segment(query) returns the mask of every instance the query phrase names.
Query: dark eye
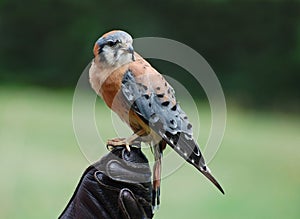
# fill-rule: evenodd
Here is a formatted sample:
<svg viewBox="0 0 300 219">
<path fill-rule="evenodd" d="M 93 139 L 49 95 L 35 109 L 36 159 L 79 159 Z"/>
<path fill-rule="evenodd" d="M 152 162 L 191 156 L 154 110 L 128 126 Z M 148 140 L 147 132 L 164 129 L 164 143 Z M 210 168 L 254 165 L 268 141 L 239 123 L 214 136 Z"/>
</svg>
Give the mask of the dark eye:
<svg viewBox="0 0 300 219">
<path fill-rule="evenodd" d="M 111 47 L 115 46 L 118 42 L 119 44 L 119 40 L 115 40 L 117 41 L 108 41 L 107 45 L 109 45 Z"/>
</svg>

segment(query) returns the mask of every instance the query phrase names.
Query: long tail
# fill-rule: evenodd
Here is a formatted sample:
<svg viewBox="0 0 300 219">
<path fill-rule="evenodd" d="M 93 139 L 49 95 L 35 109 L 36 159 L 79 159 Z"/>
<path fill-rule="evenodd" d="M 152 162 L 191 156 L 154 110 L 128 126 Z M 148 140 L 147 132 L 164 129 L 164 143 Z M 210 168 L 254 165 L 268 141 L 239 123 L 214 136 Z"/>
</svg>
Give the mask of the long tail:
<svg viewBox="0 0 300 219">
<path fill-rule="evenodd" d="M 191 136 L 187 136 L 187 135 L 183 133 L 179 133 L 174 135 L 170 133 L 166 133 L 165 135 L 162 135 L 164 140 L 182 157 L 189 163 L 193 165 L 195 167 L 207 178 L 219 189 L 222 194 L 225 194 L 224 191 L 221 186 L 218 182 L 212 175 L 209 169 L 206 165 L 205 161 L 201 152 L 197 144 Z"/>
<path fill-rule="evenodd" d="M 152 203 L 153 211 L 154 211 L 159 208 L 160 202 L 160 194 L 161 176 L 162 162 L 163 150 L 164 150 L 166 146 L 166 142 L 164 141 L 160 141 L 159 143 L 153 146 L 153 152 L 155 160 L 155 163 L 153 167 L 153 180 L 152 199 Z"/>
</svg>

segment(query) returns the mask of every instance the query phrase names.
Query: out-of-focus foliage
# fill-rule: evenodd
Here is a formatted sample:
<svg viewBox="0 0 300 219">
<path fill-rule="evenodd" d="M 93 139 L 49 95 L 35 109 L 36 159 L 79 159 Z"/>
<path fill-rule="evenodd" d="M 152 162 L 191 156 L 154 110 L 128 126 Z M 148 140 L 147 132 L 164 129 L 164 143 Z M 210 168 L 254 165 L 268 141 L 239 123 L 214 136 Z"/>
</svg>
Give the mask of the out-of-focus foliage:
<svg viewBox="0 0 300 219">
<path fill-rule="evenodd" d="M 73 0 L 45 0 L 39 1 L 1 0 L 0 8 L 0 83 L 26 83 L 52 87 L 74 87 L 81 72 L 92 58 L 92 48 L 95 41 L 102 33 L 112 29 L 123 29 L 131 33 L 134 37 L 155 36 L 170 38 L 187 44 L 202 54 L 211 65 L 221 81 L 227 98 L 232 98 L 246 104 L 254 104 L 262 106 L 272 105 L 290 107 L 299 106 L 300 100 L 300 39 L 300 1 L 294 1 L 195 1 L 185 1 L 181 0 L 173 1 L 125 1 L 115 0 L 109 1 L 89 0 L 85 1 Z M 180 74 L 180 69 L 165 62 L 153 62 L 162 73 L 170 75 L 186 83 L 192 83 L 192 79 L 188 80 Z"/>
<path fill-rule="evenodd" d="M 228 111 L 228 118 L 227 129 L 221 147 L 209 166 L 226 191 L 224 196 L 201 174 L 190 165 L 186 163 L 176 170 L 169 167 L 174 164 L 183 164 L 184 160 L 180 157 L 168 146 L 164 154 L 161 193 L 161 206 L 155 215 L 155 219 L 180 219 L 184 218 L 235 219 L 299 219 L 300 187 L 299 171 L 300 167 L 300 134 L 300 115 L 289 115 L 271 112 L 245 112 L 236 108 Z M 0 189 L 0 219 L 55 219 L 62 212 L 72 195 L 83 171 L 89 164 L 86 159 L 96 160 L 107 153 L 106 147 L 99 141 L 95 148 L 91 145 L 77 145 L 72 126 L 70 111 L 72 104 L 72 91 L 51 91 L 43 89 L 0 87 L 0 170 L 1 174 Z M 96 122 L 102 140 L 115 137 L 111 114 L 102 101 L 97 101 L 95 108 Z M 209 108 L 202 105 L 198 105 L 201 116 L 201 131 L 198 143 L 206 142 L 211 124 Z M 149 152 L 147 158 L 153 162 L 153 157 L 149 148 L 145 147 L 142 151 Z M 193 109 L 185 106 L 185 110 L 188 115 L 192 116 Z M 83 152 L 85 147 L 94 152 L 91 156 Z"/>
</svg>

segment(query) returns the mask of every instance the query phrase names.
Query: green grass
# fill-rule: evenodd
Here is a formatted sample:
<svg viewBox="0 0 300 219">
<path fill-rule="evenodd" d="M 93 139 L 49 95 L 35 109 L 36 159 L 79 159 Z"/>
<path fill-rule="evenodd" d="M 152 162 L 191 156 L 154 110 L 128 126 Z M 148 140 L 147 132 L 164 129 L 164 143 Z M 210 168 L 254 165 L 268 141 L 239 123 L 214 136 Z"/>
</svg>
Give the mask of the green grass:
<svg viewBox="0 0 300 219">
<path fill-rule="evenodd" d="M 216 156 L 209 165 L 214 174 L 225 188 L 226 196 L 222 195 L 200 174 L 189 165 L 184 165 L 176 171 L 163 179 L 162 186 L 162 205 L 154 218 L 232 218 L 300 218 L 300 212 L 299 206 L 300 200 L 300 133 L 300 115 L 287 115 L 275 113 L 259 112 L 245 112 L 229 106 L 226 131 L 223 142 Z M 64 208 L 72 194 L 83 171 L 89 164 L 77 144 L 72 125 L 72 91 L 57 92 L 38 89 L 0 87 L 0 170 L 1 174 L 0 199 L 1 206 L 0 217 L 5 219 L 22 218 L 34 219 L 39 218 L 56 218 Z M 107 129 L 99 129 L 105 138 L 114 137 L 113 127 L 110 123 L 110 112 L 99 100 L 96 106 L 97 119 L 101 122 L 102 127 L 107 123 Z M 206 107 L 200 107 L 203 112 L 200 139 L 201 143 L 209 127 L 209 114 Z M 101 157 L 106 151 L 104 147 L 99 144 L 99 153 L 94 157 Z M 167 155 L 174 156 L 174 164 L 182 159 L 168 151 Z M 173 160 L 164 162 L 164 169 L 170 168 Z M 183 107 L 186 111 L 190 109 Z"/>
</svg>

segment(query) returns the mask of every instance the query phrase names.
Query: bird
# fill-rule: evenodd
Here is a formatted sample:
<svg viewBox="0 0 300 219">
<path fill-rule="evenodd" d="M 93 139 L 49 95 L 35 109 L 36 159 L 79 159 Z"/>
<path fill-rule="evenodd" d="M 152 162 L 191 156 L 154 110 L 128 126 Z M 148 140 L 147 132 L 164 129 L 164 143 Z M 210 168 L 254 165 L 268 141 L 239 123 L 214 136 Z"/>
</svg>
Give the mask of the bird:
<svg viewBox="0 0 300 219">
<path fill-rule="evenodd" d="M 116 138 L 108 140 L 107 145 L 110 148 L 121 146 L 125 146 L 130 153 L 130 143 L 137 142 L 143 142 L 150 145 L 153 153 L 155 162 L 153 168 L 153 174 L 152 207 L 158 207 L 160 203 L 161 168 L 163 152 L 167 145 L 171 146 L 178 154 L 199 171 L 207 178 L 224 194 L 224 190 L 211 173 L 205 162 L 204 158 L 197 143 L 193 137 L 192 125 L 188 119 L 188 117 L 182 109 L 176 99 L 174 90 L 165 78 L 148 62 L 133 49 L 133 39 L 130 34 L 122 30 L 113 30 L 104 34 L 95 42 L 93 50 L 94 57 L 89 70 L 89 81 L 93 90 L 103 99 L 107 106 L 117 114 L 132 130 L 133 134 L 126 138 Z"/>
</svg>

